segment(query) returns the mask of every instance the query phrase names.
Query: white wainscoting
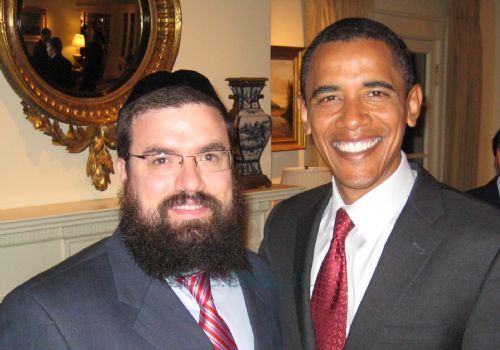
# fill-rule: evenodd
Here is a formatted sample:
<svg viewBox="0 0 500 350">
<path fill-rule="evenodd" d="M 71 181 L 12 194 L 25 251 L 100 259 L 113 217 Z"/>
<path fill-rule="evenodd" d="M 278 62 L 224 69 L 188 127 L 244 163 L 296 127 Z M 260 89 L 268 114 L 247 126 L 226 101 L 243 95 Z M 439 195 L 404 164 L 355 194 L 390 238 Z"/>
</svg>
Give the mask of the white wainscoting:
<svg viewBox="0 0 500 350">
<path fill-rule="evenodd" d="M 37 274 L 53 266 L 91 244 L 113 233 L 119 222 L 119 212 L 116 199 L 100 200 L 49 206 L 0 211 L 0 302 L 10 290 Z M 269 189 L 255 189 L 244 191 L 248 209 L 248 216 L 246 244 L 249 249 L 256 251 L 263 237 L 263 230 L 265 221 L 270 210 L 276 201 L 285 199 L 300 192 L 301 187 L 274 185 Z"/>
</svg>

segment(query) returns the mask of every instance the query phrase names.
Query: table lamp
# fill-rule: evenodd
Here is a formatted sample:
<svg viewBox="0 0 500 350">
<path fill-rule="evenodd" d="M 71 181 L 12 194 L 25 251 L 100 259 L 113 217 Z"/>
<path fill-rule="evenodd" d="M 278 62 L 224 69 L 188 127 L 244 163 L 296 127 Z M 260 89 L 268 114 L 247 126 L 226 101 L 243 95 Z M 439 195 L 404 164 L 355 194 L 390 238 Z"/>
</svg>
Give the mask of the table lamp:
<svg viewBox="0 0 500 350">
<path fill-rule="evenodd" d="M 332 176 L 328 168 L 326 167 L 313 167 L 306 166 L 302 167 L 284 167 L 281 179 L 281 184 L 292 185 L 303 187 L 307 190 L 327 183 L 331 182 Z"/>
</svg>

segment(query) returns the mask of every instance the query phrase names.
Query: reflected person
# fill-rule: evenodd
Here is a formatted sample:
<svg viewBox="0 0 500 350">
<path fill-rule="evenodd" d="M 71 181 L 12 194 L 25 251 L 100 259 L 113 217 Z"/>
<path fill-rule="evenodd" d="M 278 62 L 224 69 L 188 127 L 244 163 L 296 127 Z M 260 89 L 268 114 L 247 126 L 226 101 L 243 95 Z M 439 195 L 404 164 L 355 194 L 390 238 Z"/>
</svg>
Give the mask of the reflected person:
<svg viewBox="0 0 500 350">
<path fill-rule="evenodd" d="M 123 185 L 120 201 L 121 222 L 113 235 L 71 257 L 57 266 L 35 277 L 9 294 L 0 307 L 0 349 L 19 349 L 143 349 L 214 349 L 265 350 L 282 349 L 278 317 L 278 297 L 269 268 L 254 254 L 244 249 L 242 241 L 245 218 L 244 201 L 232 168 L 231 147 L 234 141 L 231 119 L 207 78 L 194 71 L 181 70 L 176 72 L 157 72 L 145 77 L 137 83 L 119 114 L 116 134 L 118 158 L 116 168 Z"/>
<path fill-rule="evenodd" d="M 48 28 L 43 28 L 40 33 L 41 38 L 37 42 L 34 46 L 33 53 L 31 58 L 31 62 L 34 68 L 41 76 L 45 76 L 45 71 L 47 68 L 49 60 L 49 56 L 47 52 L 47 44 L 51 37 L 51 30 Z"/>
<path fill-rule="evenodd" d="M 71 89 L 73 81 L 72 76 L 72 66 L 69 60 L 65 58 L 62 54 L 62 50 L 63 46 L 59 37 L 53 37 L 49 39 L 47 46 L 47 53 L 49 57 L 49 60 L 46 72 L 47 81 L 56 88 Z"/>
<path fill-rule="evenodd" d="M 85 58 L 83 68 L 83 80 L 81 85 L 79 89 L 81 91 L 87 91 L 91 92 L 96 90 L 97 84 L 101 79 L 103 75 L 104 70 L 103 53 L 102 43 L 96 40 L 92 40 L 85 48 Z"/>
</svg>

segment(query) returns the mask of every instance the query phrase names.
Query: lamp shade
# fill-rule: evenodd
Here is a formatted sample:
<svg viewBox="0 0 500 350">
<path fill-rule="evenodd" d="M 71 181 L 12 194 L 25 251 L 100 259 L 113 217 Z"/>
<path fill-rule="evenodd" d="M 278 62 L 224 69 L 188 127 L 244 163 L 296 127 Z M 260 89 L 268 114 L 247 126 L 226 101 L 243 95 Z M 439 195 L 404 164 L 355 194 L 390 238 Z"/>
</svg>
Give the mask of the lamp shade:
<svg viewBox="0 0 500 350">
<path fill-rule="evenodd" d="M 328 168 L 326 167 L 284 167 L 283 172 L 281 180 L 281 184 L 294 185 L 303 187 L 307 190 L 321 185 L 327 183 L 331 182 L 332 176 Z"/>
<path fill-rule="evenodd" d="M 73 46 L 81 48 L 85 47 L 85 39 L 84 35 L 80 34 L 75 34 L 73 38 L 72 43 Z"/>
</svg>

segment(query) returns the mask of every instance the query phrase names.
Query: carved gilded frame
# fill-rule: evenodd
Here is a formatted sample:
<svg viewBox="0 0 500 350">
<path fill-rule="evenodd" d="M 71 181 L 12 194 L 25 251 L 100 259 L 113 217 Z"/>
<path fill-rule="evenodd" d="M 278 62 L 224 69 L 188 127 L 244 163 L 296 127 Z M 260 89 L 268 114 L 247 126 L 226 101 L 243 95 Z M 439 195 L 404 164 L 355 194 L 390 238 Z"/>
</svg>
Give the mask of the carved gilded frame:
<svg viewBox="0 0 500 350">
<path fill-rule="evenodd" d="M 4 75 L 12 87 L 22 99 L 23 111 L 34 127 L 52 138 L 53 144 L 63 146 L 71 153 L 80 153 L 89 147 L 89 156 L 87 162 L 86 171 L 96 189 L 103 191 L 107 188 L 110 181 L 110 173 L 114 173 L 112 160 L 108 149 L 115 149 L 115 123 L 120 109 L 134 84 L 144 75 L 160 70 L 171 70 L 174 64 L 180 43 L 181 29 L 181 10 L 179 0 L 145 0 L 149 7 L 149 19 L 141 14 L 141 24 L 150 26 L 149 40 L 145 54 L 137 69 L 130 78 L 121 86 L 107 95 L 81 98 L 69 95 L 55 89 L 36 73 L 23 49 L 16 24 L 18 4 L 16 0 L 1 0 L 0 5 L 0 63 Z M 60 123 L 68 124 L 67 131 L 62 130 Z"/>
<path fill-rule="evenodd" d="M 271 101 L 272 103 L 271 110 L 273 118 L 273 131 L 271 141 L 273 152 L 278 151 L 303 150 L 306 145 L 306 135 L 303 128 L 298 101 L 298 97 L 300 94 L 300 69 L 302 58 L 303 48 L 295 47 L 271 46 Z M 277 135 L 274 126 L 277 124 L 275 118 L 275 105 L 273 101 L 275 95 L 279 94 L 279 89 L 272 84 L 275 79 L 283 81 L 288 81 L 290 85 L 287 92 L 288 102 L 286 106 L 277 106 L 276 113 L 283 116 L 283 109 L 286 109 L 290 116 L 289 124 L 290 130 L 287 135 Z M 276 71 L 273 68 L 273 63 L 289 69 L 284 69 Z M 282 75 L 285 71 L 289 74 Z"/>
</svg>

